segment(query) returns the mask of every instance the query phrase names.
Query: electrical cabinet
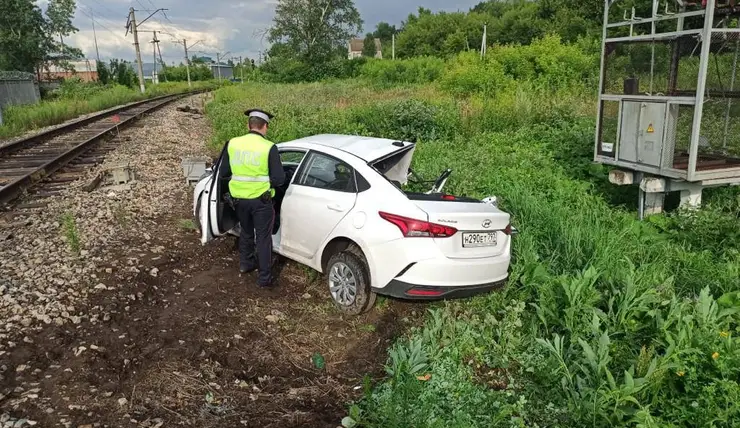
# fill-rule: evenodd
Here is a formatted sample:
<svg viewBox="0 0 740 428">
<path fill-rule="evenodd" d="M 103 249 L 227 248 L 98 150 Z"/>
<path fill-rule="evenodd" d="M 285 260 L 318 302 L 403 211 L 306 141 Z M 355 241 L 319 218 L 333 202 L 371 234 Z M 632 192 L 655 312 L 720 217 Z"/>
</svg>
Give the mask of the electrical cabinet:
<svg viewBox="0 0 740 428">
<path fill-rule="evenodd" d="M 622 101 L 620 124 L 621 122 L 619 145 L 619 160 L 643 164 L 657 167 L 661 167 L 665 138 L 666 123 L 668 104 L 661 102 Z"/>
</svg>

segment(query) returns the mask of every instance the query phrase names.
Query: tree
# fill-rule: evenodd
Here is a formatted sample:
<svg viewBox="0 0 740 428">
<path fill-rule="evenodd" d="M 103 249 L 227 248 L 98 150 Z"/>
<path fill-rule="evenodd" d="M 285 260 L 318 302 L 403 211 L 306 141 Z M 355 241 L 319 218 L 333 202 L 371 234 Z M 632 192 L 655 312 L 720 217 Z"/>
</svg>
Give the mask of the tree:
<svg viewBox="0 0 740 428">
<path fill-rule="evenodd" d="M 111 80 L 120 85 L 131 87 L 138 87 L 138 78 L 131 63 L 123 60 L 113 59 L 110 62 L 109 71 L 111 75 Z"/>
<path fill-rule="evenodd" d="M 375 39 L 371 33 L 368 33 L 365 38 L 363 42 L 363 46 L 362 55 L 366 57 L 375 57 L 377 51 L 377 47 L 375 41 Z"/>
<path fill-rule="evenodd" d="M 105 85 L 111 81 L 111 74 L 105 64 L 101 61 L 96 61 L 96 68 L 98 76 L 98 81 Z"/>
<path fill-rule="evenodd" d="M 78 31 L 78 30 L 72 23 L 75 13 L 76 5 L 74 0 L 50 0 L 47 7 L 46 13 L 48 20 L 48 28 L 51 33 L 60 37 L 59 51 L 65 53 L 65 46 L 63 41 L 63 37 L 67 36 Z"/>
<path fill-rule="evenodd" d="M 373 36 L 381 41 L 381 46 L 391 46 L 392 42 L 393 35 L 398 33 L 398 31 L 395 26 L 396 25 L 391 25 L 385 22 L 379 22 L 376 26 L 376 30 L 373 32 Z"/>
<path fill-rule="evenodd" d="M 341 48 L 346 49 L 346 42 L 362 30 L 362 20 L 352 0 L 278 0 L 274 22 L 268 33 L 268 40 L 273 44 L 277 43 L 284 44 L 297 57 L 304 61 L 315 64 L 322 62 L 331 57 Z"/>
<path fill-rule="evenodd" d="M 450 13 L 442 12 L 434 14 L 426 9 L 420 8 L 418 16 L 410 15 L 402 30 L 396 39 L 396 52 L 398 57 L 426 56 L 424 55 L 443 57 L 453 55 L 470 47 L 475 48 L 480 45 L 483 33 L 483 24 L 493 19 L 486 15 L 478 13 L 468 13 L 458 12 Z"/>
<path fill-rule="evenodd" d="M 40 9 L 30 0 L 0 0 L 0 70 L 13 70 L 31 72 L 37 71 L 38 67 L 45 59 L 53 44 L 46 29 L 47 24 Z"/>
</svg>

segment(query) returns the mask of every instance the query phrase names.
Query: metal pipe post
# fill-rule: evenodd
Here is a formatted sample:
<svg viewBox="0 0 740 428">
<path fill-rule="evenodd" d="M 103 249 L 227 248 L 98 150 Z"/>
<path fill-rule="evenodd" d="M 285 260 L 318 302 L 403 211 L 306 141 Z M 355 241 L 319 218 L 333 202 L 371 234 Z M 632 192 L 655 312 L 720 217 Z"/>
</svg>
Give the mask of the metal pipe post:
<svg viewBox="0 0 740 428">
<path fill-rule="evenodd" d="M 689 161 L 687 175 L 688 181 L 694 181 L 695 179 L 698 156 L 698 152 L 703 113 L 709 59 L 711 52 L 711 39 L 713 28 L 714 13 L 716 4 L 716 0 L 708 0 L 706 8 L 704 27 L 702 31 L 702 45 L 698 78 L 696 96 L 696 101 L 692 126 L 692 133 L 689 154 Z"/>
<path fill-rule="evenodd" d="M 733 63 L 733 68 L 731 80 L 730 87 L 729 91 L 733 93 L 737 75 L 737 71 L 738 59 L 740 55 L 740 35 L 738 35 L 739 38 L 736 42 L 735 49 L 735 53 Z M 723 149 L 726 149 L 727 145 L 729 129 L 729 123 L 731 110 L 732 106 L 733 98 L 729 97 L 727 102 L 727 106 L 725 120 L 725 124 L 723 142 Z M 740 19 L 738 19 L 738 28 L 740 28 Z"/>
<path fill-rule="evenodd" d="M 604 92 L 605 78 L 606 49 L 607 29 L 609 21 L 609 16 L 610 0 L 604 0 L 604 7 L 603 24 L 601 57 L 599 86 L 598 91 L 597 120 L 596 127 L 594 151 L 594 159 L 598 158 L 600 143 L 601 145 L 601 135 L 603 104 L 602 96 Z"/>
</svg>

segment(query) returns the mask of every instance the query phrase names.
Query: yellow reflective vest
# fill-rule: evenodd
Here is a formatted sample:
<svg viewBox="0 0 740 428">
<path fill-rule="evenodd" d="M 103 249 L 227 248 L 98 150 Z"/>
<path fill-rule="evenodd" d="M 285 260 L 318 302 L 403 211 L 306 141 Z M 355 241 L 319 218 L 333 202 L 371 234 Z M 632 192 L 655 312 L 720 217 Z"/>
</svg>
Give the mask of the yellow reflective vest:
<svg viewBox="0 0 740 428">
<path fill-rule="evenodd" d="M 232 176 L 229 183 L 229 190 L 232 197 L 240 199 L 256 199 L 269 190 L 274 197 L 275 192 L 270 183 L 268 159 L 270 151 L 274 143 L 257 134 L 252 133 L 230 140 L 227 148 Z"/>
</svg>

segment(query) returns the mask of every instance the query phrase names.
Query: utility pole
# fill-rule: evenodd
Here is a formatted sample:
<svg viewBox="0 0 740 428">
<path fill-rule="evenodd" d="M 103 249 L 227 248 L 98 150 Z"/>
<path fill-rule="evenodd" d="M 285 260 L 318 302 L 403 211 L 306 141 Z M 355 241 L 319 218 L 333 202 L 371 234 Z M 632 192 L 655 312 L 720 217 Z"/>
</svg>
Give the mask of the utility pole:
<svg viewBox="0 0 740 428">
<path fill-rule="evenodd" d="M 240 78 L 242 85 L 244 82 L 244 76 L 243 78 L 244 72 L 243 74 L 244 68 L 244 64 L 242 58 L 242 56 L 239 57 L 240 71 Z"/>
<path fill-rule="evenodd" d="M 94 35 L 94 42 L 96 53 L 96 61 L 97 59 L 96 68 L 98 62 L 99 64 L 100 60 L 96 34 L 95 23 L 95 21 L 93 17 L 92 10 L 91 11 L 91 15 L 90 15 L 92 22 L 92 27 Z"/>
<path fill-rule="evenodd" d="M 190 60 L 188 54 L 187 40 L 183 38 L 183 41 L 185 56 L 186 71 L 188 83 L 189 88 L 191 88 L 191 79 L 190 75 L 189 66 Z"/>
<path fill-rule="evenodd" d="M 159 39 L 157 42 L 157 51 L 159 55 L 160 62 L 162 66 L 162 70 L 165 81 L 166 83 L 167 81 L 167 76 L 165 72 L 165 69 L 166 67 L 162 57 L 159 43 Z"/>
<path fill-rule="evenodd" d="M 220 84 L 222 80 L 221 69 L 221 59 L 225 57 L 231 52 L 228 52 L 224 54 L 223 55 L 217 52 L 216 54 L 217 56 L 217 64 L 218 72 L 219 82 Z"/>
<path fill-rule="evenodd" d="M 131 30 L 133 34 L 138 64 L 138 70 L 140 89 L 143 94 L 145 90 L 143 71 L 143 64 L 141 58 L 140 47 L 138 37 L 138 27 L 148 20 L 155 14 L 160 11 L 165 11 L 169 9 L 160 8 L 156 10 L 146 18 L 137 24 L 135 17 L 135 8 L 130 7 L 128 19 L 126 26 L 127 31 L 126 36 L 129 30 Z M 155 69 L 156 67 L 156 60 L 155 62 Z"/>
<path fill-rule="evenodd" d="M 152 82 L 156 84 L 158 83 L 157 68 L 157 48 L 159 40 L 157 40 L 157 36 L 156 31 L 153 31 L 153 39 L 151 43 L 152 43 L 153 47 L 153 59 L 154 69 L 152 77 Z"/>
<path fill-rule="evenodd" d="M 392 59 L 395 60 L 395 33 L 393 33 L 392 36 Z"/>
<path fill-rule="evenodd" d="M 129 22 L 127 25 L 127 32 L 130 27 L 133 33 L 133 34 L 137 60 L 138 64 L 138 76 L 141 94 L 145 92 L 145 87 L 143 73 L 143 67 L 142 62 L 139 42 L 138 37 L 138 27 L 136 23 L 135 16 L 135 11 L 133 7 L 131 7 L 129 13 Z"/>
<path fill-rule="evenodd" d="M 487 26 L 488 25 L 484 24 L 482 40 L 481 51 L 481 60 L 485 57 L 487 49 Z"/>
<path fill-rule="evenodd" d="M 189 59 L 188 49 L 193 47 L 198 44 L 202 42 L 202 39 L 196 42 L 189 46 L 188 46 L 186 38 L 181 40 L 183 41 L 177 40 L 174 42 L 180 44 L 184 47 L 185 61 L 187 78 L 189 87 L 191 87 L 191 80 L 189 67 L 190 63 L 190 57 Z"/>
</svg>

